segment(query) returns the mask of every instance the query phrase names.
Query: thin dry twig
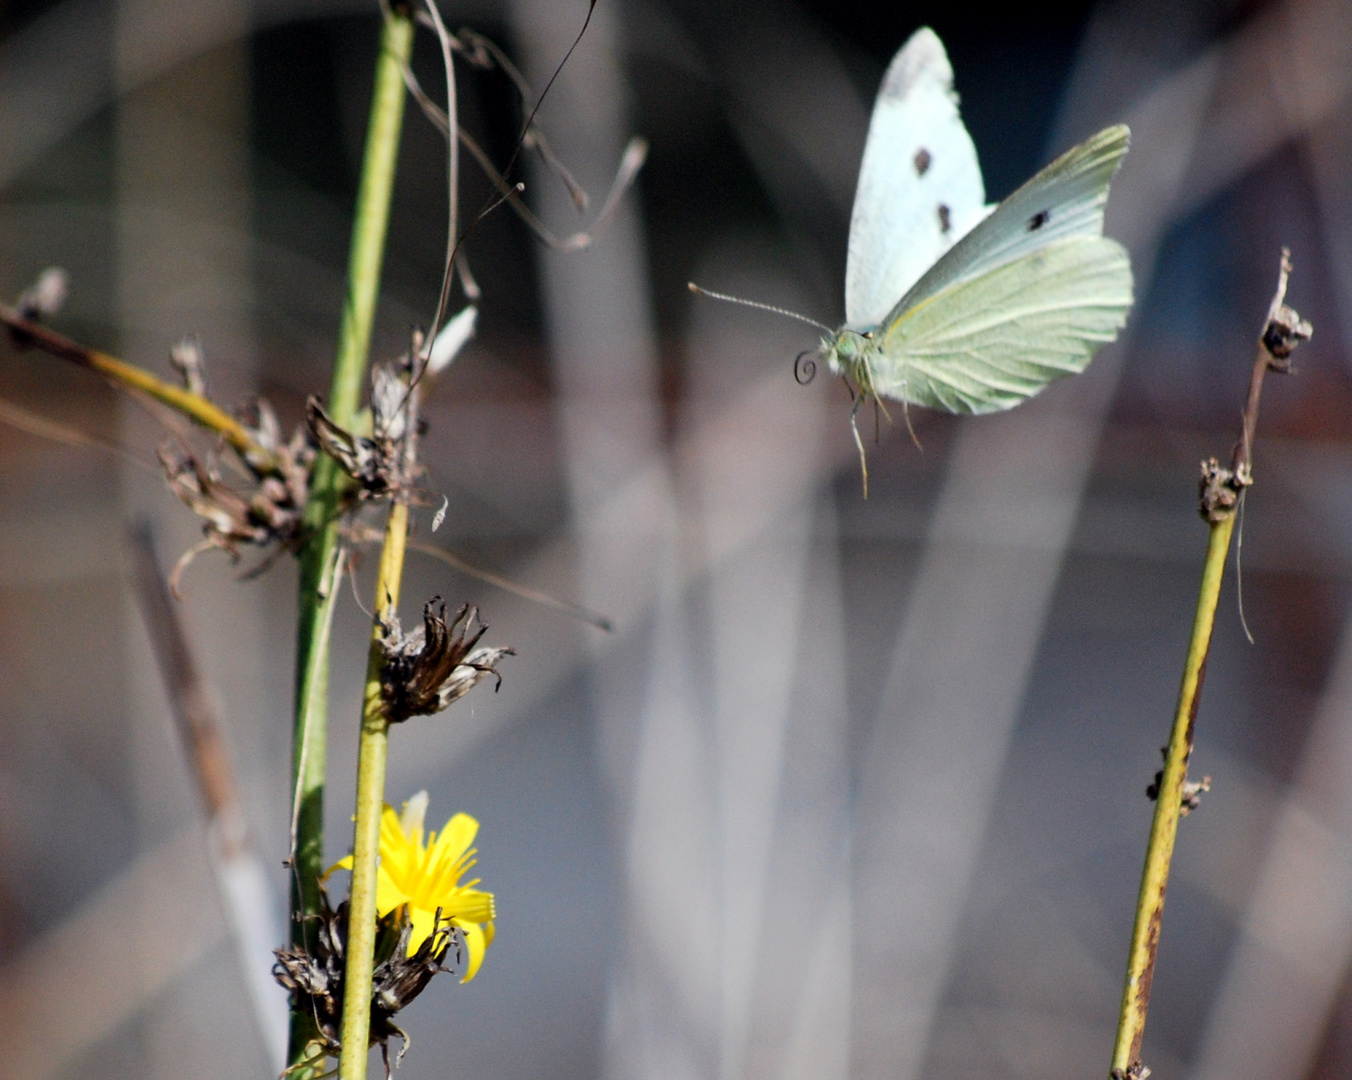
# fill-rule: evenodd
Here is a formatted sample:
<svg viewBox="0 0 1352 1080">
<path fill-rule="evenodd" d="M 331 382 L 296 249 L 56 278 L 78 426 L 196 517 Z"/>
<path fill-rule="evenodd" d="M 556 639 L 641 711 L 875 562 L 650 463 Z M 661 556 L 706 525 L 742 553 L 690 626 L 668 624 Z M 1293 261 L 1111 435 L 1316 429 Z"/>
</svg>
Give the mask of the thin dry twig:
<svg viewBox="0 0 1352 1080">
<path fill-rule="evenodd" d="M 149 522 L 142 520 L 128 529 L 128 539 L 133 561 L 135 592 L 174 717 L 188 755 L 207 819 L 217 823 L 222 835 L 223 852 L 228 858 L 237 854 L 244 843 L 244 820 L 239 795 L 214 705 L 204 683 L 182 625 L 167 583 L 160 570 L 153 534 Z"/>
<path fill-rule="evenodd" d="M 452 552 L 437 545 L 411 540 L 407 543 L 410 549 L 437 559 L 468 575 L 535 603 L 560 611 L 609 633 L 615 630 L 613 619 L 577 603 L 560 599 L 549 594 L 523 585 L 508 578 L 468 562 Z"/>
<path fill-rule="evenodd" d="M 142 470 L 157 475 L 161 474 L 159 468 L 140 457 L 128 447 L 116 441 L 51 420 L 6 400 L 0 398 L 0 422 L 31 435 L 69 446 L 95 449 L 116 455 L 128 463 Z"/>
<path fill-rule="evenodd" d="M 518 188 L 506 179 L 522 148 L 536 150 L 547 167 L 562 181 L 580 212 L 589 207 L 589 196 L 554 153 L 536 119 L 539 101 L 528 118 L 516 150 L 505 169 L 499 171 L 479 143 L 457 123 L 453 125 L 459 141 L 491 182 L 499 199 L 504 200 L 541 241 L 556 251 L 578 251 L 589 247 L 617 212 L 620 202 L 632 186 L 646 158 L 649 144 L 640 137 L 631 138 L 621 155 L 614 180 L 598 214 L 589 227 L 560 238 L 533 213 L 520 197 Z M 436 28 L 444 50 L 455 47 L 465 51 L 468 59 L 482 67 L 497 65 L 514 84 L 524 103 L 530 100 L 531 91 L 523 76 L 496 44 L 471 30 L 462 30 L 458 38 L 445 34 L 443 27 L 429 15 L 420 15 L 418 22 Z M 423 113 L 451 143 L 452 118 L 429 97 L 410 68 L 404 67 L 405 83 Z"/>
</svg>

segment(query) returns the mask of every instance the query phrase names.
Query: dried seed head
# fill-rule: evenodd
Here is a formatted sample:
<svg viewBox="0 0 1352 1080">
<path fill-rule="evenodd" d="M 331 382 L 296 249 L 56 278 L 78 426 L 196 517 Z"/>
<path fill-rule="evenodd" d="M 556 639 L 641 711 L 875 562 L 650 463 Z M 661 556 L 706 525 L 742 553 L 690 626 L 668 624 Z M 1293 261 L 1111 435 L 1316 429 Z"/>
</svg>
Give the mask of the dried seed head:
<svg viewBox="0 0 1352 1080">
<path fill-rule="evenodd" d="M 307 400 L 306 411 L 307 423 L 320 448 L 337 462 L 344 471 L 360 484 L 364 496 L 383 494 L 389 490 L 388 468 L 376 440 L 351 433 L 334 422 L 323 409 L 318 397 L 313 395 Z"/>
<path fill-rule="evenodd" d="M 245 457 L 243 473 L 252 478 L 253 487 L 239 490 L 224 482 L 210 456 L 203 460 L 174 440 L 164 444 L 157 450 L 170 490 L 202 520 L 206 541 L 182 557 L 173 575 L 174 582 L 196 554 L 207 548 L 221 548 L 237 560 L 241 543 L 261 546 L 278 545 L 278 551 L 292 550 L 299 542 L 303 529 L 302 517 L 308 494 L 308 481 L 316 450 L 301 427 L 288 444 L 281 445 L 279 424 L 268 402 L 258 399 L 244 410 L 243 422 L 250 435 L 269 458 L 266 462 Z M 271 565 L 266 559 L 261 568 Z"/>
<path fill-rule="evenodd" d="M 1199 514 L 1210 523 L 1218 523 L 1234 513 L 1244 489 L 1253 484 L 1251 472 L 1244 464 L 1234 471 L 1221 466 L 1217 459 L 1211 458 L 1201 462 L 1199 486 Z"/>
<path fill-rule="evenodd" d="M 415 715 L 429 715 L 444 709 L 488 675 L 493 674 L 501 682 L 496 666 L 503 656 L 516 654 L 512 648 L 476 647 L 487 627 L 480 623 L 475 630 L 479 610 L 463 604 L 449 625 L 445 619 L 445 604 L 441 597 L 434 597 L 424 606 L 423 624 L 405 635 L 396 615 L 392 614 L 385 625 L 382 643 L 385 659 L 382 681 L 382 693 L 390 722 L 399 722 Z"/>
<path fill-rule="evenodd" d="M 394 1023 L 392 1017 L 417 998 L 437 973 L 455 970 L 442 963 L 454 949 L 456 967 L 461 963 L 461 942 L 457 930 L 437 912 L 433 932 L 412 955 L 407 955 L 412 923 L 406 907 L 398 907 L 378 920 L 373 973 L 369 1044 L 380 1045 L 388 1079 L 390 1072 L 388 1040 L 397 1035 L 402 1043 L 395 1064 L 409 1048 L 409 1036 Z M 317 925 L 310 950 L 303 946 L 275 950 L 274 978 L 290 993 L 292 1011 L 312 1017 L 318 1032 L 317 1042 L 322 1053 L 335 1057 L 341 1052 L 340 1032 L 343 1001 L 344 954 L 347 936 L 349 907 L 346 901 L 333 911 L 325 890 L 321 886 L 321 912 L 313 918 Z"/>
<path fill-rule="evenodd" d="M 1311 339 L 1313 327 L 1310 322 L 1301 318 L 1295 310 L 1283 304 L 1277 310 L 1266 326 L 1262 338 L 1263 345 L 1276 363 L 1270 366 L 1279 371 L 1289 370 L 1289 358 L 1299 343 Z"/>
<path fill-rule="evenodd" d="M 215 470 L 175 443 L 169 441 L 158 448 L 157 455 L 165 471 L 166 483 L 187 507 L 204 520 L 204 532 L 219 546 L 235 555 L 240 542 L 263 544 L 270 539 L 269 530 L 264 524 L 254 521 L 249 500 L 223 482 Z"/>
</svg>

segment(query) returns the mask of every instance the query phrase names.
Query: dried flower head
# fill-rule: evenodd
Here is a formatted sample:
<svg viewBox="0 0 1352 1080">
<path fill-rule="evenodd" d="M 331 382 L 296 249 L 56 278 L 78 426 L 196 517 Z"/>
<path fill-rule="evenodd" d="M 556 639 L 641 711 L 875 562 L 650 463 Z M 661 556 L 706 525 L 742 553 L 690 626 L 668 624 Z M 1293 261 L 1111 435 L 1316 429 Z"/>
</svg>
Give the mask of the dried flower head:
<svg viewBox="0 0 1352 1080">
<path fill-rule="evenodd" d="M 451 623 L 445 622 L 445 602 L 438 595 L 425 604 L 422 624 L 405 635 L 396 614 L 391 613 L 383 627 L 382 647 L 385 659 L 382 681 L 382 693 L 390 722 L 399 722 L 416 715 L 429 715 L 443 710 L 489 674 L 502 681 L 495 665 L 506 655 L 515 655 L 514 649 L 504 647 L 476 647 L 487 628 L 481 622 L 475 630 L 479 609 L 467 604 L 461 606 Z"/>
<path fill-rule="evenodd" d="M 270 537 L 267 524 L 252 519 L 249 498 L 223 482 L 216 469 L 200 460 L 191 452 L 172 442 L 168 442 L 158 447 L 158 457 L 164 469 L 167 484 L 186 506 L 203 519 L 205 531 L 213 543 L 237 557 L 239 543 L 266 543 Z"/>
<path fill-rule="evenodd" d="M 459 965 L 460 941 L 450 922 L 438 912 L 434 915 L 432 931 L 414 948 L 409 947 L 414 924 L 405 905 L 389 911 L 378 920 L 373 976 L 370 1025 L 370 1045 L 380 1044 L 387 1080 L 390 1075 L 389 1038 L 397 1035 L 402 1042 L 395 1064 L 402 1058 L 410 1043 L 409 1036 L 393 1022 L 393 1017 L 416 998 L 438 972 L 450 970 L 442 963 L 453 948 Z M 347 936 L 349 905 L 345 900 L 335 912 L 321 886 L 321 913 L 312 917 L 318 924 L 311 946 L 275 950 L 274 978 L 290 992 L 292 1010 L 312 1017 L 318 1033 L 311 1058 L 297 1066 L 317 1064 L 317 1059 L 327 1056 L 337 1057 L 341 1050 L 340 1034 L 343 1003 L 344 954 Z"/>
<path fill-rule="evenodd" d="M 1272 365 L 1277 371 L 1288 371 L 1290 366 L 1287 362 L 1297 346 L 1302 342 L 1311 339 L 1313 328 L 1311 322 L 1301 318 L 1293 308 L 1282 304 L 1274 312 L 1264 330 L 1262 343 L 1276 363 Z"/>
<path fill-rule="evenodd" d="M 306 407 L 307 423 L 318 444 L 358 485 L 361 498 L 377 498 L 408 488 L 416 470 L 412 436 L 416 433 L 417 396 L 413 390 L 414 361 L 422 342 L 421 334 L 415 332 L 412 350 L 397 362 L 373 366 L 370 402 L 371 431 L 369 435 L 341 427 L 327 414 L 316 396 L 310 396 Z"/>
<path fill-rule="evenodd" d="M 265 456 L 257 460 L 246 454 L 245 465 L 260 482 L 270 479 L 279 479 L 285 490 L 276 492 L 275 503 L 292 511 L 297 523 L 307 501 L 309 480 L 317 449 L 305 424 L 297 425 L 289 441 L 283 443 L 280 424 L 267 399 L 255 398 L 248 402 L 240 414 L 246 430 Z"/>
<path fill-rule="evenodd" d="M 237 561 L 241 543 L 264 547 L 277 544 L 276 553 L 293 549 L 301 538 L 303 514 L 315 449 L 303 427 L 297 429 L 289 443 L 282 443 L 277 418 L 268 403 L 260 398 L 247 405 L 243 424 L 262 454 L 245 456 L 237 467 L 245 482 L 237 487 L 223 480 L 212 456 L 202 459 L 178 442 L 170 441 L 159 447 L 158 454 L 170 490 L 202 520 L 206 540 L 184 554 L 174 572 L 175 591 L 178 578 L 197 553 L 210 548 L 221 548 Z M 259 569 L 272 564 L 268 558 Z"/>
</svg>

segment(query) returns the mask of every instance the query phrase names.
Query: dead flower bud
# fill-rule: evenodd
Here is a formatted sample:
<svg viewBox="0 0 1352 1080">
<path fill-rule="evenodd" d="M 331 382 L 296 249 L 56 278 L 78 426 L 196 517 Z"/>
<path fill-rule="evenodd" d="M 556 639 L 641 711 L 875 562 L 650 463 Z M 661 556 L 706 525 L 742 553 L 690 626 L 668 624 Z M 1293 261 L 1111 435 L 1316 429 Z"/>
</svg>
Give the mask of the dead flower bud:
<svg viewBox="0 0 1352 1080">
<path fill-rule="evenodd" d="M 188 391 L 202 397 L 207 396 L 204 368 L 204 357 L 200 341 L 194 336 L 190 335 L 183 338 L 172 347 L 170 353 L 170 363 L 179 372 Z"/>
<path fill-rule="evenodd" d="M 406 359 L 392 364 L 380 364 L 373 368 L 371 398 L 372 435 L 366 436 L 342 428 L 326 413 L 317 397 L 313 396 L 307 401 L 307 423 L 319 445 L 350 476 L 359 484 L 363 497 L 379 497 L 407 487 L 413 471 L 408 437 L 414 418 L 415 403 Z"/>
<path fill-rule="evenodd" d="M 1210 523 L 1218 523 L 1235 512 L 1244 489 L 1253 483 L 1251 472 L 1245 464 L 1235 471 L 1223 467 L 1215 457 L 1201 462 L 1199 486 L 1199 514 Z"/>
<path fill-rule="evenodd" d="M 280 483 L 281 488 L 268 488 L 270 499 L 295 511 L 297 519 L 307 500 L 309 477 L 315 457 L 316 448 L 305 425 L 298 425 L 288 443 L 282 443 L 280 424 L 273 409 L 265 398 L 253 398 L 241 412 L 241 419 L 251 437 L 272 459 L 260 462 L 247 456 L 245 463 L 266 487 L 269 480 Z"/>
<path fill-rule="evenodd" d="M 360 484 L 364 494 L 383 494 L 389 490 L 389 478 L 387 465 L 375 440 L 349 432 L 335 423 L 324 410 L 317 396 L 312 395 L 306 403 L 306 419 L 311 432 L 321 449 L 337 462 L 346 473 Z"/>
<path fill-rule="evenodd" d="M 270 540 L 270 531 L 264 523 L 253 520 L 249 500 L 224 483 L 214 469 L 209 468 L 190 453 L 181 450 L 172 443 L 167 443 L 158 448 L 157 455 L 165 471 L 166 481 L 171 490 L 191 510 L 203 519 L 205 532 L 215 545 L 237 555 L 236 546 L 242 542 L 262 544 Z"/>
<path fill-rule="evenodd" d="M 1309 321 L 1301 318 L 1295 310 L 1283 304 L 1276 311 L 1265 328 L 1261 339 L 1273 362 L 1269 366 L 1278 372 L 1288 372 L 1290 368 L 1290 357 L 1299 343 L 1311 339 L 1313 327 Z"/>
<path fill-rule="evenodd" d="M 395 443 L 402 442 L 407 429 L 408 411 L 410 392 L 409 380 L 392 365 L 381 364 L 375 366 L 372 372 L 371 406 L 373 431 L 376 439 L 384 439 Z"/>
<path fill-rule="evenodd" d="M 495 665 L 506 655 L 516 655 L 512 648 L 476 647 L 487 627 L 480 623 L 477 629 L 478 609 L 463 604 L 449 626 L 445 619 L 445 604 L 439 596 L 431 599 L 424 607 L 423 624 L 404 635 L 396 614 L 391 614 L 382 639 L 385 662 L 382 678 L 382 693 L 390 722 L 400 722 L 412 716 L 433 714 L 446 708 L 489 674 L 502 681 Z"/>
<path fill-rule="evenodd" d="M 438 972 L 455 970 L 442 964 L 453 947 L 457 966 L 461 960 L 460 938 L 449 922 L 436 913 L 433 931 L 411 955 L 407 951 L 413 925 L 406 906 L 397 907 L 377 921 L 370 1022 L 370 1045 L 380 1044 L 387 1080 L 390 1075 L 389 1038 L 398 1036 L 402 1044 L 394 1064 L 401 1060 L 411 1043 L 408 1035 L 393 1022 L 393 1016 L 412 1002 Z M 320 1053 L 337 1058 L 341 1050 L 340 1036 L 343 1001 L 343 981 L 349 905 L 345 900 L 335 912 L 330 906 L 326 891 L 321 888 L 321 913 L 312 917 L 318 924 L 311 951 L 302 946 L 275 950 L 277 961 L 272 971 L 278 983 L 290 992 L 292 1011 L 312 1017 L 319 1032 L 316 1041 Z"/>
<path fill-rule="evenodd" d="M 288 445 L 280 445 L 276 417 L 264 401 L 253 402 L 254 418 L 244 421 L 257 443 L 272 456 L 270 471 L 263 472 L 263 464 L 246 459 L 244 463 L 253 481 L 253 489 L 238 490 L 225 482 L 209 459 L 205 462 L 173 441 L 163 444 L 157 452 L 170 490 L 202 520 L 206 540 L 184 554 L 170 579 L 176 593 L 178 577 L 197 554 L 209 548 L 220 548 L 238 560 L 240 543 L 261 546 L 279 543 L 278 552 L 293 549 L 303 530 L 302 516 L 308 493 L 308 477 L 315 451 L 302 427 Z M 257 568 L 257 573 L 271 565 L 271 556 Z"/>
<path fill-rule="evenodd" d="M 57 313 L 65 301 L 68 290 L 68 274 L 64 269 L 57 267 L 48 267 L 42 271 L 35 283 L 20 297 L 16 305 L 17 312 L 24 318 L 34 322 L 41 322 L 51 318 Z"/>
</svg>

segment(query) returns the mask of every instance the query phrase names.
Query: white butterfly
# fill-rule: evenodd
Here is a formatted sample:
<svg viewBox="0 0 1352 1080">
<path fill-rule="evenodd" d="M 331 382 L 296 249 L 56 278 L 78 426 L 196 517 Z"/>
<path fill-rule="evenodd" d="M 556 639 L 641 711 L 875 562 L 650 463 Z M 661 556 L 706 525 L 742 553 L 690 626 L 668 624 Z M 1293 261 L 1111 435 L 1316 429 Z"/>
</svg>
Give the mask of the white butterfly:
<svg viewBox="0 0 1352 1080">
<path fill-rule="evenodd" d="M 867 486 L 867 468 L 855 416 L 865 399 L 884 397 L 956 413 L 979 414 L 1008 409 L 1039 392 L 1055 378 L 1082 371 L 1100 346 L 1115 339 L 1132 303 L 1132 275 L 1126 249 L 1101 234 L 1109 184 L 1127 150 L 1129 133 L 1125 126 L 1108 127 L 1052 162 L 996 207 L 987 207 L 975 148 L 959 116 L 951 68 L 938 36 L 922 27 L 896 55 L 884 78 L 872 115 L 852 213 L 846 273 L 846 325 L 822 338 L 819 353 L 833 372 L 845 378 L 854 396 L 851 424 Z"/>
</svg>

